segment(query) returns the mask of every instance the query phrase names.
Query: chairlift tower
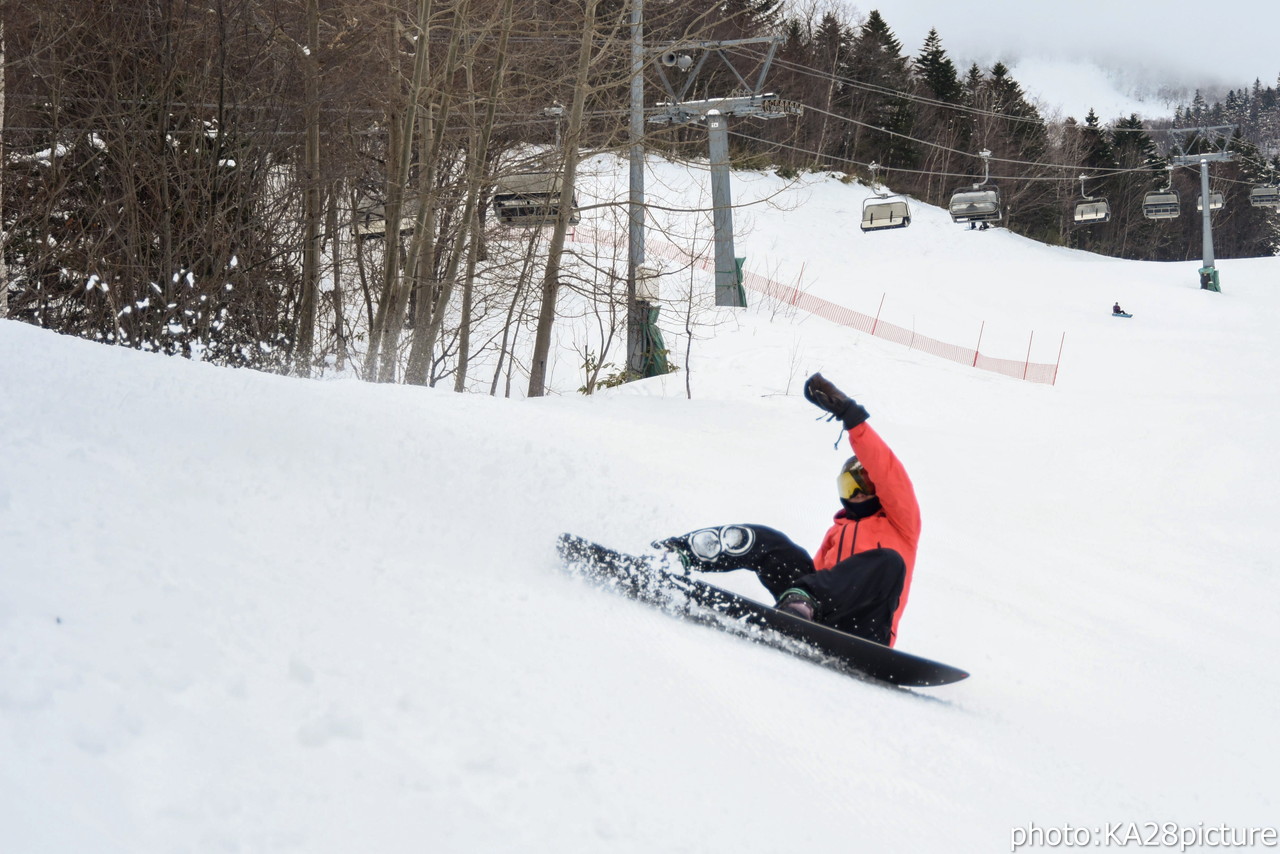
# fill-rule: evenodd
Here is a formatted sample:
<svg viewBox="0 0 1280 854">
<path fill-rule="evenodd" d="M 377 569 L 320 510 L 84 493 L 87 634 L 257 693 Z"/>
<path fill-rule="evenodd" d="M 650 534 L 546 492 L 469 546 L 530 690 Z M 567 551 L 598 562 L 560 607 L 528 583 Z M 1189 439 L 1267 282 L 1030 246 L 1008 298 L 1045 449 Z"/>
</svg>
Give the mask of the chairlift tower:
<svg viewBox="0 0 1280 854">
<path fill-rule="evenodd" d="M 715 303 L 719 306 L 743 307 L 734 243 L 728 147 L 728 117 L 777 118 L 797 113 L 798 106 L 762 92 L 764 79 L 781 40 L 779 36 L 725 41 L 677 44 L 658 51 L 658 71 L 670 100 L 659 104 L 648 120 L 654 123 L 704 123 L 707 129 L 712 192 L 715 257 Z M 683 100 L 697 75 L 710 55 L 718 55 L 742 85 L 742 90 L 728 97 L 693 101 Z M 748 82 L 736 69 L 724 53 L 724 49 L 748 44 L 769 44 L 769 51 L 754 82 Z M 687 74 L 684 85 L 678 89 L 672 86 L 664 71 L 669 67 Z M 701 50 L 701 57 L 695 61 L 692 53 Z"/>
<path fill-rule="evenodd" d="M 1235 157 L 1233 152 L 1216 152 L 1194 155 L 1176 155 L 1171 161 L 1177 165 L 1189 166 L 1199 163 L 1200 169 L 1202 229 L 1202 266 L 1199 271 L 1202 289 L 1220 292 L 1219 274 L 1215 264 L 1211 217 L 1213 207 L 1210 193 L 1209 174 L 1209 162 L 1231 161 Z"/>
<path fill-rule="evenodd" d="M 645 53 L 643 43 L 643 0 L 632 0 L 631 13 L 631 58 L 629 145 L 628 257 L 626 287 L 627 357 L 627 370 L 638 377 L 642 372 L 645 360 L 642 326 L 647 312 L 638 299 L 637 282 L 645 257 L 644 205 L 645 201 L 645 183 L 643 138 L 644 132 L 644 79 Z"/>
<path fill-rule="evenodd" d="M 1215 264 L 1211 222 L 1211 215 L 1213 207 L 1209 181 L 1209 163 L 1228 161 L 1235 159 L 1235 153 L 1227 150 L 1225 141 L 1218 151 L 1190 155 L 1182 154 L 1172 157 L 1170 162 L 1175 165 L 1188 166 L 1199 164 L 1201 184 L 1200 205 L 1202 216 L 1202 266 L 1199 271 L 1201 288 L 1215 292 L 1220 292 L 1219 273 Z M 1207 134 L 1217 131 L 1234 131 L 1235 125 L 1175 129 L 1183 133 Z M 1223 139 L 1230 139 L 1224 132 Z"/>
</svg>

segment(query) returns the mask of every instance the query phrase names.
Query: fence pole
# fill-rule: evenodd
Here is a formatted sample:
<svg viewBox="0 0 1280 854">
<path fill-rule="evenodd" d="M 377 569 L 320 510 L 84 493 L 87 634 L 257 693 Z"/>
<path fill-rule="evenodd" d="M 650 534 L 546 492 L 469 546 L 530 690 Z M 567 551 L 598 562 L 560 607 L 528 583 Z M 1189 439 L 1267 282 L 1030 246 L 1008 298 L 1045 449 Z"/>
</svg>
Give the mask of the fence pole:
<svg viewBox="0 0 1280 854">
<path fill-rule="evenodd" d="M 872 329 L 870 334 L 874 337 L 878 326 L 878 322 L 884 303 L 886 294 L 882 292 L 882 297 L 875 319 L 874 318 Z"/>
<path fill-rule="evenodd" d="M 983 321 L 980 328 L 980 332 L 978 338 L 978 344 L 975 350 L 975 354 L 972 365 L 973 367 L 977 366 L 978 359 L 980 352 L 980 347 L 985 327 L 985 321 Z"/>
<path fill-rule="evenodd" d="M 1030 356 L 1032 347 L 1032 343 L 1034 339 L 1034 330 L 1032 330 L 1028 346 L 1026 361 L 1024 365 L 1024 369 L 1023 380 L 1026 380 L 1029 367 Z"/>
<path fill-rule="evenodd" d="M 798 305 L 801 290 L 799 285 L 802 284 L 805 267 L 807 262 L 802 262 L 800 270 L 796 278 L 796 283 L 793 288 L 792 306 Z"/>
<path fill-rule="evenodd" d="M 1061 359 L 1064 343 L 1065 345 L 1065 331 L 1060 342 L 1060 346 L 1052 382 L 1050 384 L 1056 386 L 1056 380 L 1060 366 Z"/>
</svg>

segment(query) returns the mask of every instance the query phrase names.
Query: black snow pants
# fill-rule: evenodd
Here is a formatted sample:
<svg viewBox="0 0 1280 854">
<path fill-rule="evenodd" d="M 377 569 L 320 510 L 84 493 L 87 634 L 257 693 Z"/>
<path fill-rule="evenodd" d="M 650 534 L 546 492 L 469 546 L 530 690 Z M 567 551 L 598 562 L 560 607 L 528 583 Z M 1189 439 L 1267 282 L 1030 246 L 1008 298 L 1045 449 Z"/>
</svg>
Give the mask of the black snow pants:
<svg viewBox="0 0 1280 854">
<path fill-rule="evenodd" d="M 751 569 L 776 599 L 787 589 L 798 588 L 809 593 L 817 602 L 816 621 L 844 632 L 889 645 L 893 619 L 905 581 L 905 563 L 897 550 L 882 548 L 865 551 L 849 557 L 827 570 L 816 571 L 810 555 L 781 532 L 762 525 L 734 525 L 752 532 L 749 548 L 734 555 L 725 554 L 699 567 L 707 570 Z"/>
</svg>

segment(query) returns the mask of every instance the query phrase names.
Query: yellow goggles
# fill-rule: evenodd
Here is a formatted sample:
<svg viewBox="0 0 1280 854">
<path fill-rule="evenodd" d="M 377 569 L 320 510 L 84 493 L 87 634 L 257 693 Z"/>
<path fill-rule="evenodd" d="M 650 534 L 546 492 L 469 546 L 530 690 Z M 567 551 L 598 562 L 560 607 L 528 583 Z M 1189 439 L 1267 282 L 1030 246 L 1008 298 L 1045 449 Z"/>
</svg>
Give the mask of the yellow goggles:
<svg viewBox="0 0 1280 854">
<path fill-rule="evenodd" d="M 849 500 L 859 493 L 870 495 L 874 494 L 874 488 L 864 469 L 860 466 L 854 469 L 841 471 L 837 479 L 837 483 L 839 495 L 842 500 Z"/>
</svg>

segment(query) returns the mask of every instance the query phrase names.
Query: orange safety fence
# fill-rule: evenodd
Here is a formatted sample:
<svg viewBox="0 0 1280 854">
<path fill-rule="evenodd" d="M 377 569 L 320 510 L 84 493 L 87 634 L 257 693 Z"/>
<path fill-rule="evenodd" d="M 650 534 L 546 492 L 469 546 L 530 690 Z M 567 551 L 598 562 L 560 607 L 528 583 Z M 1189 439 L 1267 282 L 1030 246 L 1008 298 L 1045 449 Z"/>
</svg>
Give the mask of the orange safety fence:
<svg viewBox="0 0 1280 854">
<path fill-rule="evenodd" d="M 793 286 L 785 285 L 755 273 L 743 272 L 743 286 L 783 305 L 791 306 L 834 323 L 935 356 L 980 369 L 1027 381 L 1055 385 L 1065 336 L 1060 343 L 1057 363 L 1030 362 L 1030 353 L 1034 332 L 1028 342 L 1027 358 L 1021 360 L 996 358 L 982 354 L 978 348 L 969 348 L 932 338 L 826 300 Z M 693 265 L 713 271 L 713 262 L 705 255 L 696 257 L 674 245 L 650 240 L 646 241 L 646 253 Z M 568 239 L 572 242 L 604 244 L 618 247 L 626 245 L 617 235 L 578 228 Z"/>
<path fill-rule="evenodd" d="M 1058 363 L 1030 362 L 1030 348 L 1034 333 L 1028 342 L 1028 358 L 1021 360 L 996 358 L 982 354 L 977 348 L 970 348 L 942 341 L 830 302 L 800 289 L 779 283 L 754 273 L 746 273 L 743 278 L 744 286 L 778 302 L 795 307 L 835 323 L 856 329 L 866 334 L 939 357 L 980 369 L 1032 382 L 1055 385 L 1061 354 L 1060 346 Z"/>
</svg>

